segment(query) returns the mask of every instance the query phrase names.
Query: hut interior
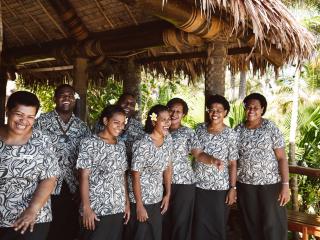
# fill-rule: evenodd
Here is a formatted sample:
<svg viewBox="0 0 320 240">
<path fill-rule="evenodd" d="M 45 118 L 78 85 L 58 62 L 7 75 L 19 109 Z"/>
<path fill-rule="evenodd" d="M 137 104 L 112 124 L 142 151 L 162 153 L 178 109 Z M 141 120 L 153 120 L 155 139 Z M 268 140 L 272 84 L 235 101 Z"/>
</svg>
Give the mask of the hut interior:
<svg viewBox="0 0 320 240">
<path fill-rule="evenodd" d="M 86 119 L 86 91 L 89 81 L 96 81 L 109 75 L 118 75 L 123 81 L 124 89 L 139 95 L 139 67 L 162 74 L 172 74 L 177 71 L 182 71 L 194 78 L 202 74 L 205 76 L 205 94 L 224 93 L 225 67 L 234 72 L 251 67 L 262 74 L 269 64 L 277 68 L 294 61 L 300 61 L 311 56 L 314 49 L 314 38 L 307 30 L 300 26 L 280 0 L 261 1 L 182 0 L 23 0 L 1 0 L 0 21 L 1 80 L 0 91 L 0 121 L 4 122 L 5 88 L 7 79 L 13 76 L 15 72 L 21 75 L 25 85 L 34 86 L 41 84 L 57 85 L 64 81 L 71 82 L 81 96 L 79 115 L 82 119 Z"/>
</svg>

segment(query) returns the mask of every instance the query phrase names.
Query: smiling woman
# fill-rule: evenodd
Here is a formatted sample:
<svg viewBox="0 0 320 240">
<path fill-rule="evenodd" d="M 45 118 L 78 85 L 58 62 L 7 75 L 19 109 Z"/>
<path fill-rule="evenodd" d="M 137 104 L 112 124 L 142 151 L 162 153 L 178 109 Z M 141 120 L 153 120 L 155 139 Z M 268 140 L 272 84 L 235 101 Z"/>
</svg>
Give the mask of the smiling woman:
<svg viewBox="0 0 320 240">
<path fill-rule="evenodd" d="M 9 97 L 7 105 L 8 124 L 0 128 L 0 216 L 0 240 L 11 239 L 20 239 L 23 233 L 26 239 L 31 240 L 46 239 L 49 228 L 49 224 L 52 219 L 51 208 L 49 199 L 54 187 L 59 170 L 58 163 L 52 148 L 52 144 L 49 137 L 44 135 L 39 131 L 33 129 L 34 120 L 40 105 L 38 99 L 34 94 L 24 91 L 19 91 L 14 93 Z"/>
</svg>

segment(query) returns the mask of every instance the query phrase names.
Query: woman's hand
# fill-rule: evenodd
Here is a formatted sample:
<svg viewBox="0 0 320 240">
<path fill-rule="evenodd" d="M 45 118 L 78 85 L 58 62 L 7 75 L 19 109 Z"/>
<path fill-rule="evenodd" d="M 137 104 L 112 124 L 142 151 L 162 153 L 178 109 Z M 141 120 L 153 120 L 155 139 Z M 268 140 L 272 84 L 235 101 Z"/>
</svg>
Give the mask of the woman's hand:
<svg viewBox="0 0 320 240">
<path fill-rule="evenodd" d="M 219 171 L 222 171 L 224 167 L 224 164 L 222 160 L 217 159 L 213 159 L 212 162 L 212 164 L 216 166 Z"/>
<path fill-rule="evenodd" d="M 87 229 L 93 231 L 95 228 L 95 219 L 96 221 L 100 221 L 100 220 L 91 208 L 92 207 L 83 207 L 83 226 Z"/>
<path fill-rule="evenodd" d="M 289 185 L 287 184 L 282 184 L 282 186 L 281 190 L 279 194 L 278 201 L 280 202 L 280 206 L 284 206 L 289 202 L 290 198 L 290 192 Z"/>
<path fill-rule="evenodd" d="M 15 231 L 17 231 L 21 230 L 21 234 L 24 234 L 26 230 L 30 227 L 30 232 L 33 232 L 34 226 L 38 211 L 30 207 L 28 207 L 28 208 L 24 210 L 17 220 L 12 225 Z"/>
<path fill-rule="evenodd" d="M 232 188 L 230 188 L 227 195 L 225 203 L 228 205 L 232 205 L 232 204 L 236 203 L 237 197 L 237 193 L 236 189 Z"/>
<path fill-rule="evenodd" d="M 144 206 L 142 205 L 144 204 L 137 204 L 136 207 L 137 216 L 137 220 L 140 222 L 144 222 L 147 221 L 148 217 L 148 216 L 147 212 Z"/>
<path fill-rule="evenodd" d="M 165 213 L 168 209 L 169 205 L 170 195 L 165 195 L 163 198 L 161 205 L 161 209 L 162 209 L 161 213 L 162 215 L 165 214 Z"/>
<path fill-rule="evenodd" d="M 124 220 L 124 224 L 126 225 L 130 219 L 130 203 L 126 203 L 125 208 Z"/>
</svg>

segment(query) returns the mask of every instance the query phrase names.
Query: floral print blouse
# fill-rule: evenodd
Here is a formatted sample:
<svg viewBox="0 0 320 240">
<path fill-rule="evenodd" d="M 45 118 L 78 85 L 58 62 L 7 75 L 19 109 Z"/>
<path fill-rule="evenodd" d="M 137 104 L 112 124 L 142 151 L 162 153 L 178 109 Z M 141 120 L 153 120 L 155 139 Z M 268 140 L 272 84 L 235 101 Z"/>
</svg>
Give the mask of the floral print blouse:
<svg viewBox="0 0 320 240">
<path fill-rule="evenodd" d="M 125 172 L 128 167 L 126 157 L 126 151 L 124 141 L 119 141 L 115 144 L 108 144 L 98 136 L 93 136 L 82 140 L 79 155 L 77 162 L 77 169 L 90 169 L 89 184 L 89 197 L 92 210 L 99 216 L 104 216 L 124 212 L 126 199 L 125 194 Z"/>
<path fill-rule="evenodd" d="M 221 132 L 216 134 L 212 134 L 208 132 L 206 124 L 200 124 L 196 129 L 196 133 L 201 144 L 204 152 L 210 155 L 223 161 L 224 165 L 223 170 L 218 170 L 215 165 L 208 165 L 201 162 L 195 162 L 196 187 L 203 189 L 210 190 L 228 190 L 230 186 L 229 185 L 229 171 L 228 166 L 230 161 L 234 161 L 238 159 L 238 147 L 237 149 L 238 140 L 237 133 L 232 129 L 226 126 Z"/>
<path fill-rule="evenodd" d="M 271 120 L 263 119 L 260 127 L 256 129 L 249 129 L 242 123 L 237 126 L 235 130 L 239 133 L 239 149 L 238 172 L 238 181 L 242 183 L 256 185 L 261 185 L 274 184 L 280 182 L 281 180 L 279 169 L 278 161 L 275 154 L 274 149 L 283 148 L 285 147 L 285 141 L 281 132 Z"/>
<path fill-rule="evenodd" d="M 29 205 L 36 189 L 42 180 L 58 176 L 59 172 L 58 160 L 56 157 L 52 144 L 51 139 L 37 130 L 33 130 L 32 135 L 28 142 L 26 144 L 17 146 L 15 145 L 7 145 L 0 139 L 0 227 L 11 227 L 14 222 Z M 50 198 L 41 209 L 38 214 L 36 219 L 36 223 L 51 222 L 52 216 Z"/>
<path fill-rule="evenodd" d="M 160 147 L 156 147 L 153 142 L 149 134 L 145 134 L 142 139 L 134 143 L 133 148 L 133 154 L 131 170 L 136 171 L 140 173 L 140 179 L 142 200 L 143 204 L 154 204 L 162 201 L 163 195 L 163 173 L 170 164 L 172 158 L 173 144 L 172 139 L 170 135 L 166 136 L 163 143 Z M 130 201 L 134 203 L 136 202 L 134 197 L 132 185 L 132 181 L 129 181 L 129 195 Z"/>
</svg>

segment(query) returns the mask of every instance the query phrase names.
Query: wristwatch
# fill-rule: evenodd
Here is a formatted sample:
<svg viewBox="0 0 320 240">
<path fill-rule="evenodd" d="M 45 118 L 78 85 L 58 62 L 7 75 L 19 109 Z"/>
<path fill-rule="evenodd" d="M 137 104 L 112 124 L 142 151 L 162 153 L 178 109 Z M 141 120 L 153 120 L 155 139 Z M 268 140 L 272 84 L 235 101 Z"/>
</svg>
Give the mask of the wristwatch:
<svg viewBox="0 0 320 240">
<path fill-rule="evenodd" d="M 235 186 L 230 186 L 229 190 L 230 189 L 232 189 L 236 190 L 238 188 Z"/>
</svg>

